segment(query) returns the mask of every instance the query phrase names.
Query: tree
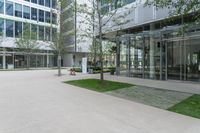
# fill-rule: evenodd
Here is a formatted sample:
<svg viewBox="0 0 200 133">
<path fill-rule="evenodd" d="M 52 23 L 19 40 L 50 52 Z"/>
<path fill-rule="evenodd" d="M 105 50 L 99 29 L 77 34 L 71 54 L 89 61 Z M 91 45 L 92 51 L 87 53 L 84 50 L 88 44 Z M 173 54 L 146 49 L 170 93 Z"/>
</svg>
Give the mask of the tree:
<svg viewBox="0 0 200 133">
<path fill-rule="evenodd" d="M 66 3 L 66 0 L 58 0 L 59 18 L 58 22 L 57 20 L 58 27 L 58 31 L 54 32 L 52 32 L 53 30 L 52 31 L 53 27 L 51 23 L 52 40 L 52 41 L 47 43 L 49 43 L 49 46 L 54 52 L 57 56 L 57 64 L 58 72 L 58 76 L 61 76 L 61 61 L 62 55 L 66 52 L 65 41 L 65 36 L 63 32 L 62 34 L 62 32 L 65 27 L 63 25 L 63 20 L 65 19 L 61 13 L 62 13 L 62 9 L 63 5 L 67 4 Z M 52 21 L 52 18 L 51 19 Z"/>
<path fill-rule="evenodd" d="M 92 45 L 93 45 L 92 48 L 94 52 L 94 56 L 98 56 L 100 63 L 101 72 L 100 73 L 100 78 L 102 82 L 104 80 L 103 67 L 103 59 L 104 51 L 102 42 L 103 42 L 104 37 L 104 33 L 110 31 L 111 27 L 108 26 L 110 22 L 114 22 L 115 24 L 115 26 L 124 24 L 127 22 L 123 22 L 119 24 L 115 22 L 114 21 L 114 17 L 118 10 L 118 0 L 103 0 L 105 1 L 97 0 L 89 0 L 90 3 L 85 4 L 81 4 L 77 6 L 77 8 L 78 12 L 86 14 L 81 16 L 84 17 L 83 21 L 80 22 L 87 25 L 90 25 L 89 28 L 85 29 L 85 34 L 83 35 L 88 35 L 88 33 L 92 36 L 93 40 Z M 110 4 L 112 3 L 116 9 L 112 11 L 104 11 L 106 10 L 101 8 L 104 8 L 101 6 L 103 2 Z M 124 14 L 125 17 L 128 14 Z"/>
<path fill-rule="evenodd" d="M 37 35 L 36 33 L 31 31 L 30 29 L 30 25 L 29 24 L 25 24 L 24 29 L 21 34 L 17 37 L 15 41 L 16 45 L 16 48 L 18 48 L 18 50 L 25 52 L 25 54 L 27 58 L 27 64 L 26 66 L 28 70 L 30 67 L 30 55 L 36 52 L 40 48 L 38 43 L 37 42 Z"/>
<path fill-rule="evenodd" d="M 58 76 L 61 76 L 61 56 L 64 52 L 65 51 L 65 47 L 63 41 L 62 33 L 60 32 L 56 32 L 58 33 L 54 33 L 52 42 L 48 42 L 51 44 L 49 46 L 54 52 L 57 56 L 57 64 L 58 72 Z"/>
</svg>

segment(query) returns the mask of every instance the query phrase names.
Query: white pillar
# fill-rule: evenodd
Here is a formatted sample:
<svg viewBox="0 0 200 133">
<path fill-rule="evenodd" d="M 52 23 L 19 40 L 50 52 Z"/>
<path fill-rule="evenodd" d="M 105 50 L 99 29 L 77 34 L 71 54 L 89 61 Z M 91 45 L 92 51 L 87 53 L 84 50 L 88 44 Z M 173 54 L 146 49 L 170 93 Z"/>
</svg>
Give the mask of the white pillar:
<svg viewBox="0 0 200 133">
<path fill-rule="evenodd" d="M 49 66 L 49 54 L 47 54 L 47 69 Z"/>
<path fill-rule="evenodd" d="M 151 34 L 150 35 L 150 79 L 154 79 L 155 77 L 155 66 L 154 55 L 154 51 L 155 47 L 153 46 L 155 46 L 154 42 L 155 44 L 154 40 L 154 36 Z M 152 33 L 152 32 L 154 29 L 154 24 L 151 24 L 150 27 L 150 33 Z"/>
<path fill-rule="evenodd" d="M 6 69 L 6 55 L 4 51 L 3 56 L 3 69 Z"/>
</svg>

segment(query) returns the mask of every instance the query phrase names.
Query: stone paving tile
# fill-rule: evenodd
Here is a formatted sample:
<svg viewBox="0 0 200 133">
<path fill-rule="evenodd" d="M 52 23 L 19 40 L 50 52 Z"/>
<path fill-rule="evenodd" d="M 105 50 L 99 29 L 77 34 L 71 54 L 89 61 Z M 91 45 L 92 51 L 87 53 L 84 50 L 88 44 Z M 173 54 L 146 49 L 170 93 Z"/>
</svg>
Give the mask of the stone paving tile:
<svg viewBox="0 0 200 133">
<path fill-rule="evenodd" d="M 111 91 L 105 93 L 107 94 L 122 98 L 129 100 L 130 100 L 148 105 L 156 107 L 163 109 L 167 109 L 185 99 L 193 95 L 193 94 L 181 92 L 175 91 L 166 90 L 154 88 L 147 87 L 141 86 L 135 86 L 127 88 Z"/>
</svg>

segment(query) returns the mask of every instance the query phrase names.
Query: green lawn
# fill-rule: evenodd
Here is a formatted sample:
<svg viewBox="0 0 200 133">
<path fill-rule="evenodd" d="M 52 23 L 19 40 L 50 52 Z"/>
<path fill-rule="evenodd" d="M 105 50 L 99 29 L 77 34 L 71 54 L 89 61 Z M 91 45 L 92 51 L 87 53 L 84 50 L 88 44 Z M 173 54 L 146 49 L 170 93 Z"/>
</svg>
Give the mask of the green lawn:
<svg viewBox="0 0 200 133">
<path fill-rule="evenodd" d="M 181 102 L 168 109 L 170 111 L 171 111 L 185 115 L 187 115 L 192 117 L 199 118 L 200 120 L 200 95 L 194 95 L 188 98 L 189 99 L 184 100 Z"/>
<path fill-rule="evenodd" d="M 124 83 L 116 82 L 105 80 L 104 81 L 102 84 L 101 81 L 98 79 L 81 79 L 83 80 L 78 80 L 66 81 L 65 83 L 76 86 L 92 90 L 100 92 L 104 92 L 113 90 L 125 88 L 130 87 L 135 85 L 133 85 Z"/>
</svg>

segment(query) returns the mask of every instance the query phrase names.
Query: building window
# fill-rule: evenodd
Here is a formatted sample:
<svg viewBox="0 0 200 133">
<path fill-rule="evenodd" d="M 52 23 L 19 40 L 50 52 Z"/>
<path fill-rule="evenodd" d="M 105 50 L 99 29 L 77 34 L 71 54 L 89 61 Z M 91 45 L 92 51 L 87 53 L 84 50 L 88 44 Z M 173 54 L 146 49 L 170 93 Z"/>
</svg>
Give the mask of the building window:
<svg viewBox="0 0 200 133">
<path fill-rule="evenodd" d="M 15 37 L 17 37 L 21 36 L 22 32 L 22 22 L 17 22 L 16 20 L 15 25 Z"/>
<path fill-rule="evenodd" d="M 0 13 L 4 14 L 4 1 L 2 0 L 0 0 Z"/>
<path fill-rule="evenodd" d="M 31 30 L 32 32 L 30 33 L 36 33 L 33 35 L 31 35 L 32 40 L 33 39 L 37 39 L 37 34 L 38 36 L 37 32 L 38 34 L 38 26 L 33 24 L 31 24 Z"/>
<path fill-rule="evenodd" d="M 45 39 L 46 41 L 50 41 L 51 40 L 50 35 L 51 37 L 51 32 L 50 27 L 45 27 Z"/>
<path fill-rule="evenodd" d="M 17 4 L 16 2 L 15 7 L 15 16 L 18 17 L 22 17 L 22 5 L 21 4 Z"/>
<path fill-rule="evenodd" d="M 27 34 L 22 36 L 30 37 L 30 23 L 23 23 L 23 32 L 27 32 L 25 33 Z"/>
<path fill-rule="evenodd" d="M 31 0 L 31 2 L 37 4 L 37 0 Z"/>
<path fill-rule="evenodd" d="M 39 10 L 39 20 L 40 22 L 44 22 L 44 11 L 43 10 Z"/>
<path fill-rule="evenodd" d="M 2 36 L 4 31 L 4 19 L 0 18 L 0 36 Z"/>
<path fill-rule="evenodd" d="M 45 0 L 45 5 L 46 7 L 50 7 L 50 0 Z"/>
<path fill-rule="evenodd" d="M 50 12 L 45 12 L 45 22 L 50 23 Z"/>
<path fill-rule="evenodd" d="M 56 13 L 52 13 L 52 22 L 53 24 L 57 24 L 57 14 Z"/>
<path fill-rule="evenodd" d="M 54 28 L 52 30 L 52 41 L 56 41 L 57 34 L 57 30 L 58 29 Z"/>
<path fill-rule="evenodd" d="M 135 2 L 135 0 L 125 0 L 125 4 L 129 4 Z"/>
<path fill-rule="evenodd" d="M 39 26 L 39 40 L 44 40 L 44 27 L 43 26 Z"/>
<path fill-rule="evenodd" d="M 6 20 L 6 37 L 13 37 L 13 30 L 14 22 L 11 20 Z"/>
<path fill-rule="evenodd" d="M 23 18 L 28 19 L 30 19 L 30 7 L 26 6 L 23 6 Z"/>
<path fill-rule="evenodd" d="M 31 18 L 32 20 L 36 20 L 37 22 L 37 9 L 33 8 L 31 8 Z"/>
<path fill-rule="evenodd" d="M 44 0 L 39 0 L 39 5 L 43 5 L 44 7 Z"/>
<path fill-rule="evenodd" d="M 57 0 L 52 0 L 52 8 L 56 9 L 57 4 Z"/>
<path fill-rule="evenodd" d="M 30 2 L 30 0 L 26 0 L 24 1 Z"/>
<path fill-rule="evenodd" d="M 12 16 L 13 16 L 13 3 L 8 1 L 6 3 L 6 14 Z"/>
</svg>

